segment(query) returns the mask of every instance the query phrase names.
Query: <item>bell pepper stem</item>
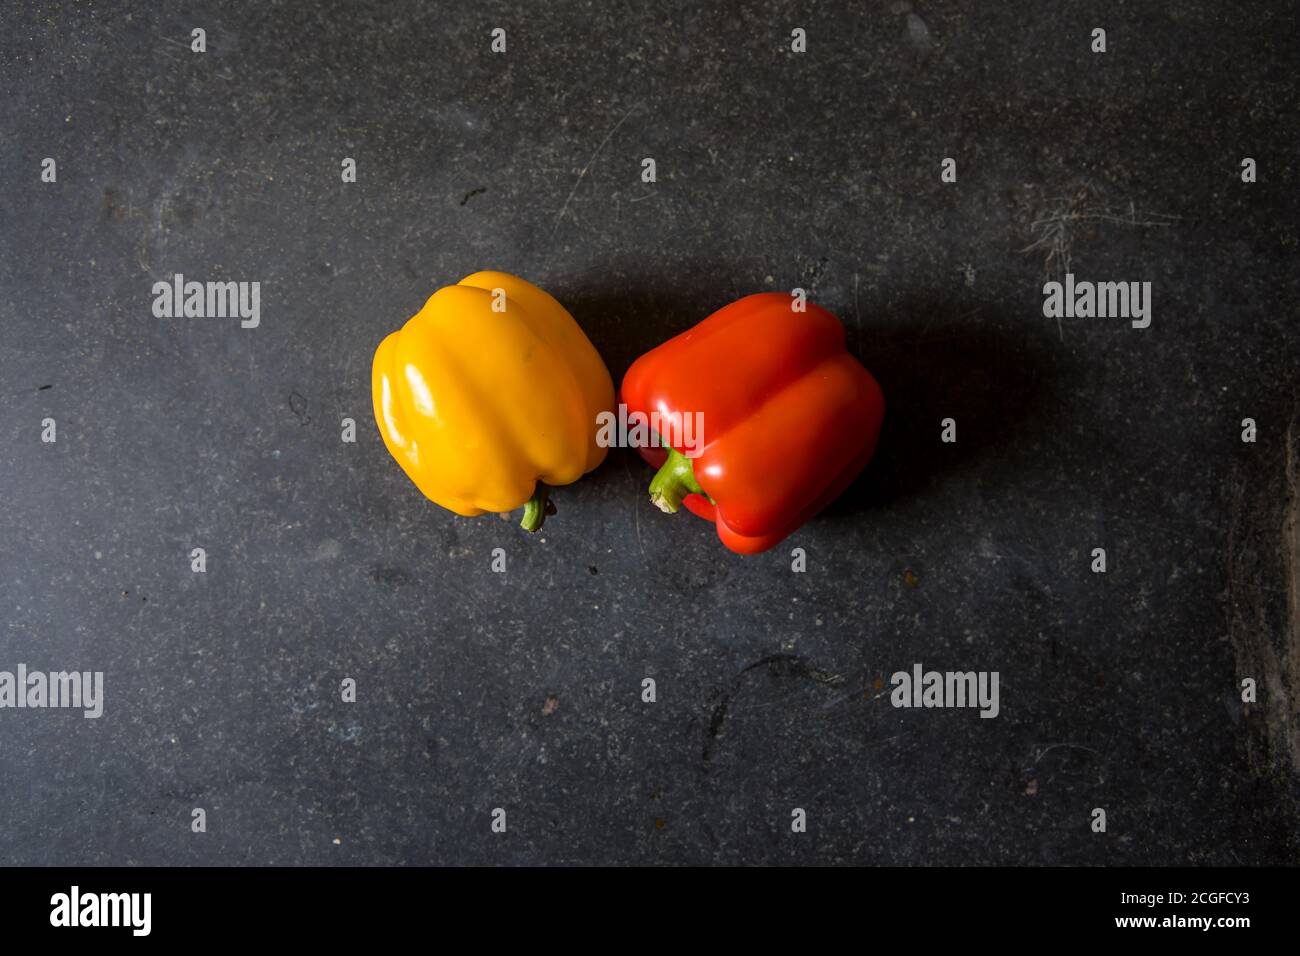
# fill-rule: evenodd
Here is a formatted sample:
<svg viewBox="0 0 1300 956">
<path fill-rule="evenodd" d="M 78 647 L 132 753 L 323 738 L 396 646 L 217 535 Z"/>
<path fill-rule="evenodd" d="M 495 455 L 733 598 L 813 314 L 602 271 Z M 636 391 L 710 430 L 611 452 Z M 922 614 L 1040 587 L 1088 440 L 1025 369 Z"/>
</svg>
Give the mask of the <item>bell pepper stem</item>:
<svg viewBox="0 0 1300 956">
<path fill-rule="evenodd" d="M 650 483 L 650 496 L 653 503 L 665 513 L 676 513 L 680 507 L 684 498 L 689 494 L 697 494 L 708 497 L 694 476 L 692 460 L 670 447 L 666 460 Z"/>
<path fill-rule="evenodd" d="M 556 514 L 556 507 L 549 499 L 550 487 L 538 480 L 532 497 L 525 504 L 521 525 L 526 530 L 530 532 L 536 532 L 542 529 L 546 516 Z"/>
</svg>

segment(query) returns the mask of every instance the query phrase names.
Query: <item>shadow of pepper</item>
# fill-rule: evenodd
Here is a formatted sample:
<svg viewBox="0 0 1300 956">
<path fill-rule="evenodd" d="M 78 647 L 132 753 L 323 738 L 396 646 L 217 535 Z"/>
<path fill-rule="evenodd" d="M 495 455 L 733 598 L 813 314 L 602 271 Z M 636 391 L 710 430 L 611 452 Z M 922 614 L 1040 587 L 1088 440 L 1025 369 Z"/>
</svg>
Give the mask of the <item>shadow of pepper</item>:
<svg viewBox="0 0 1300 956">
<path fill-rule="evenodd" d="M 656 279 L 636 275 L 637 264 L 630 260 L 625 267 L 615 263 L 600 270 L 600 279 L 571 282 L 558 281 L 545 287 L 569 310 L 606 362 L 617 389 L 626 371 L 639 356 L 698 323 L 734 299 L 759 289 L 748 288 L 748 270 L 735 268 L 735 280 L 728 283 L 725 264 L 701 261 L 673 276 Z"/>
<path fill-rule="evenodd" d="M 885 395 L 886 412 L 876 454 L 860 477 L 821 514 L 830 517 L 891 505 L 906 498 L 934 490 L 940 482 L 954 478 L 977 461 L 1014 456 L 1041 438 L 1057 406 L 1052 387 L 1053 360 L 1036 329 L 1000 316 L 994 303 L 972 309 L 967 301 L 959 308 L 931 300 L 914 300 L 890 308 L 886 321 L 874 328 L 865 319 L 860 348 L 852 331 L 849 336 L 850 349 L 877 378 Z M 942 441 L 945 418 L 955 422 L 955 442 Z"/>
</svg>

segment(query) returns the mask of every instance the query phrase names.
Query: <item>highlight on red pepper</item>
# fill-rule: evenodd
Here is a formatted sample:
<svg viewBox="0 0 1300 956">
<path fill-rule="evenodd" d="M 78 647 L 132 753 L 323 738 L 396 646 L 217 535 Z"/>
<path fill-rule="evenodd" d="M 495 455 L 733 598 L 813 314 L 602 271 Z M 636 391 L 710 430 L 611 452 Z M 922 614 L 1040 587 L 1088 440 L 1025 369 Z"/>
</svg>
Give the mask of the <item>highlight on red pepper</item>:
<svg viewBox="0 0 1300 956">
<path fill-rule="evenodd" d="M 871 374 L 846 349 L 844 328 L 832 313 L 796 295 L 761 293 L 739 299 L 639 358 L 624 376 L 619 399 L 632 412 L 670 422 L 700 413 L 705 427 L 701 448 L 686 448 L 681 442 L 682 428 L 669 428 L 660 447 L 640 447 L 641 455 L 659 470 L 650 484 L 651 498 L 660 509 L 674 514 L 681 506 L 716 524 L 719 537 L 730 550 L 743 554 L 757 554 L 778 544 L 839 495 L 865 467 L 875 450 L 884 414 L 883 392 Z"/>
</svg>

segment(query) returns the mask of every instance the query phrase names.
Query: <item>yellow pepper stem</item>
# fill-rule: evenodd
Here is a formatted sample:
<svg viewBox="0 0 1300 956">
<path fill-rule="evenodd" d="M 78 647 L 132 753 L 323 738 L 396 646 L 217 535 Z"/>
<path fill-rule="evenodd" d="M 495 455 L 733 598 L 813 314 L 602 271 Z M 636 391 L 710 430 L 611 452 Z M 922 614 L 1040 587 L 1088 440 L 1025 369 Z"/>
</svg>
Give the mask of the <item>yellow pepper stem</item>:
<svg viewBox="0 0 1300 956">
<path fill-rule="evenodd" d="M 533 495 L 525 504 L 521 527 L 530 532 L 536 532 L 542 529 L 546 516 L 556 514 L 556 507 L 549 499 L 549 486 L 538 480 Z"/>
</svg>

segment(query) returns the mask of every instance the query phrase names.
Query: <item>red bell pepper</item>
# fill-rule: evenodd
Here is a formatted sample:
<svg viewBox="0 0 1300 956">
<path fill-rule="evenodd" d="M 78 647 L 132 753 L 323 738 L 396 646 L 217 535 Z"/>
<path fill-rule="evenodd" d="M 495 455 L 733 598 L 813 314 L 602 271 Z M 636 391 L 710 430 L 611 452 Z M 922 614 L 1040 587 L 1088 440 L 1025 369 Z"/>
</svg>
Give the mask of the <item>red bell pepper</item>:
<svg viewBox="0 0 1300 956">
<path fill-rule="evenodd" d="M 671 514 L 684 503 L 689 511 L 714 522 L 722 542 L 734 552 L 754 555 L 778 544 L 839 495 L 863 469 L 874 453 L 884 413 L 884 397 L 874 377 L 846 350 L 844 329 L 834 315 L 810 302 L 796 312 L 796 299 L 783 293 L 760 293 L 737 300 L 636 360 L 623 379 L 620 398 L 629 411 L 671 425 L 660 429 L 664 446 L 639 448 L 643 457 L 660 470 L 650 485 L 652 501 Z M 683 425 L 686 417 L 699 414 L 704 435 L 689 437 Z"/>
</svg>

